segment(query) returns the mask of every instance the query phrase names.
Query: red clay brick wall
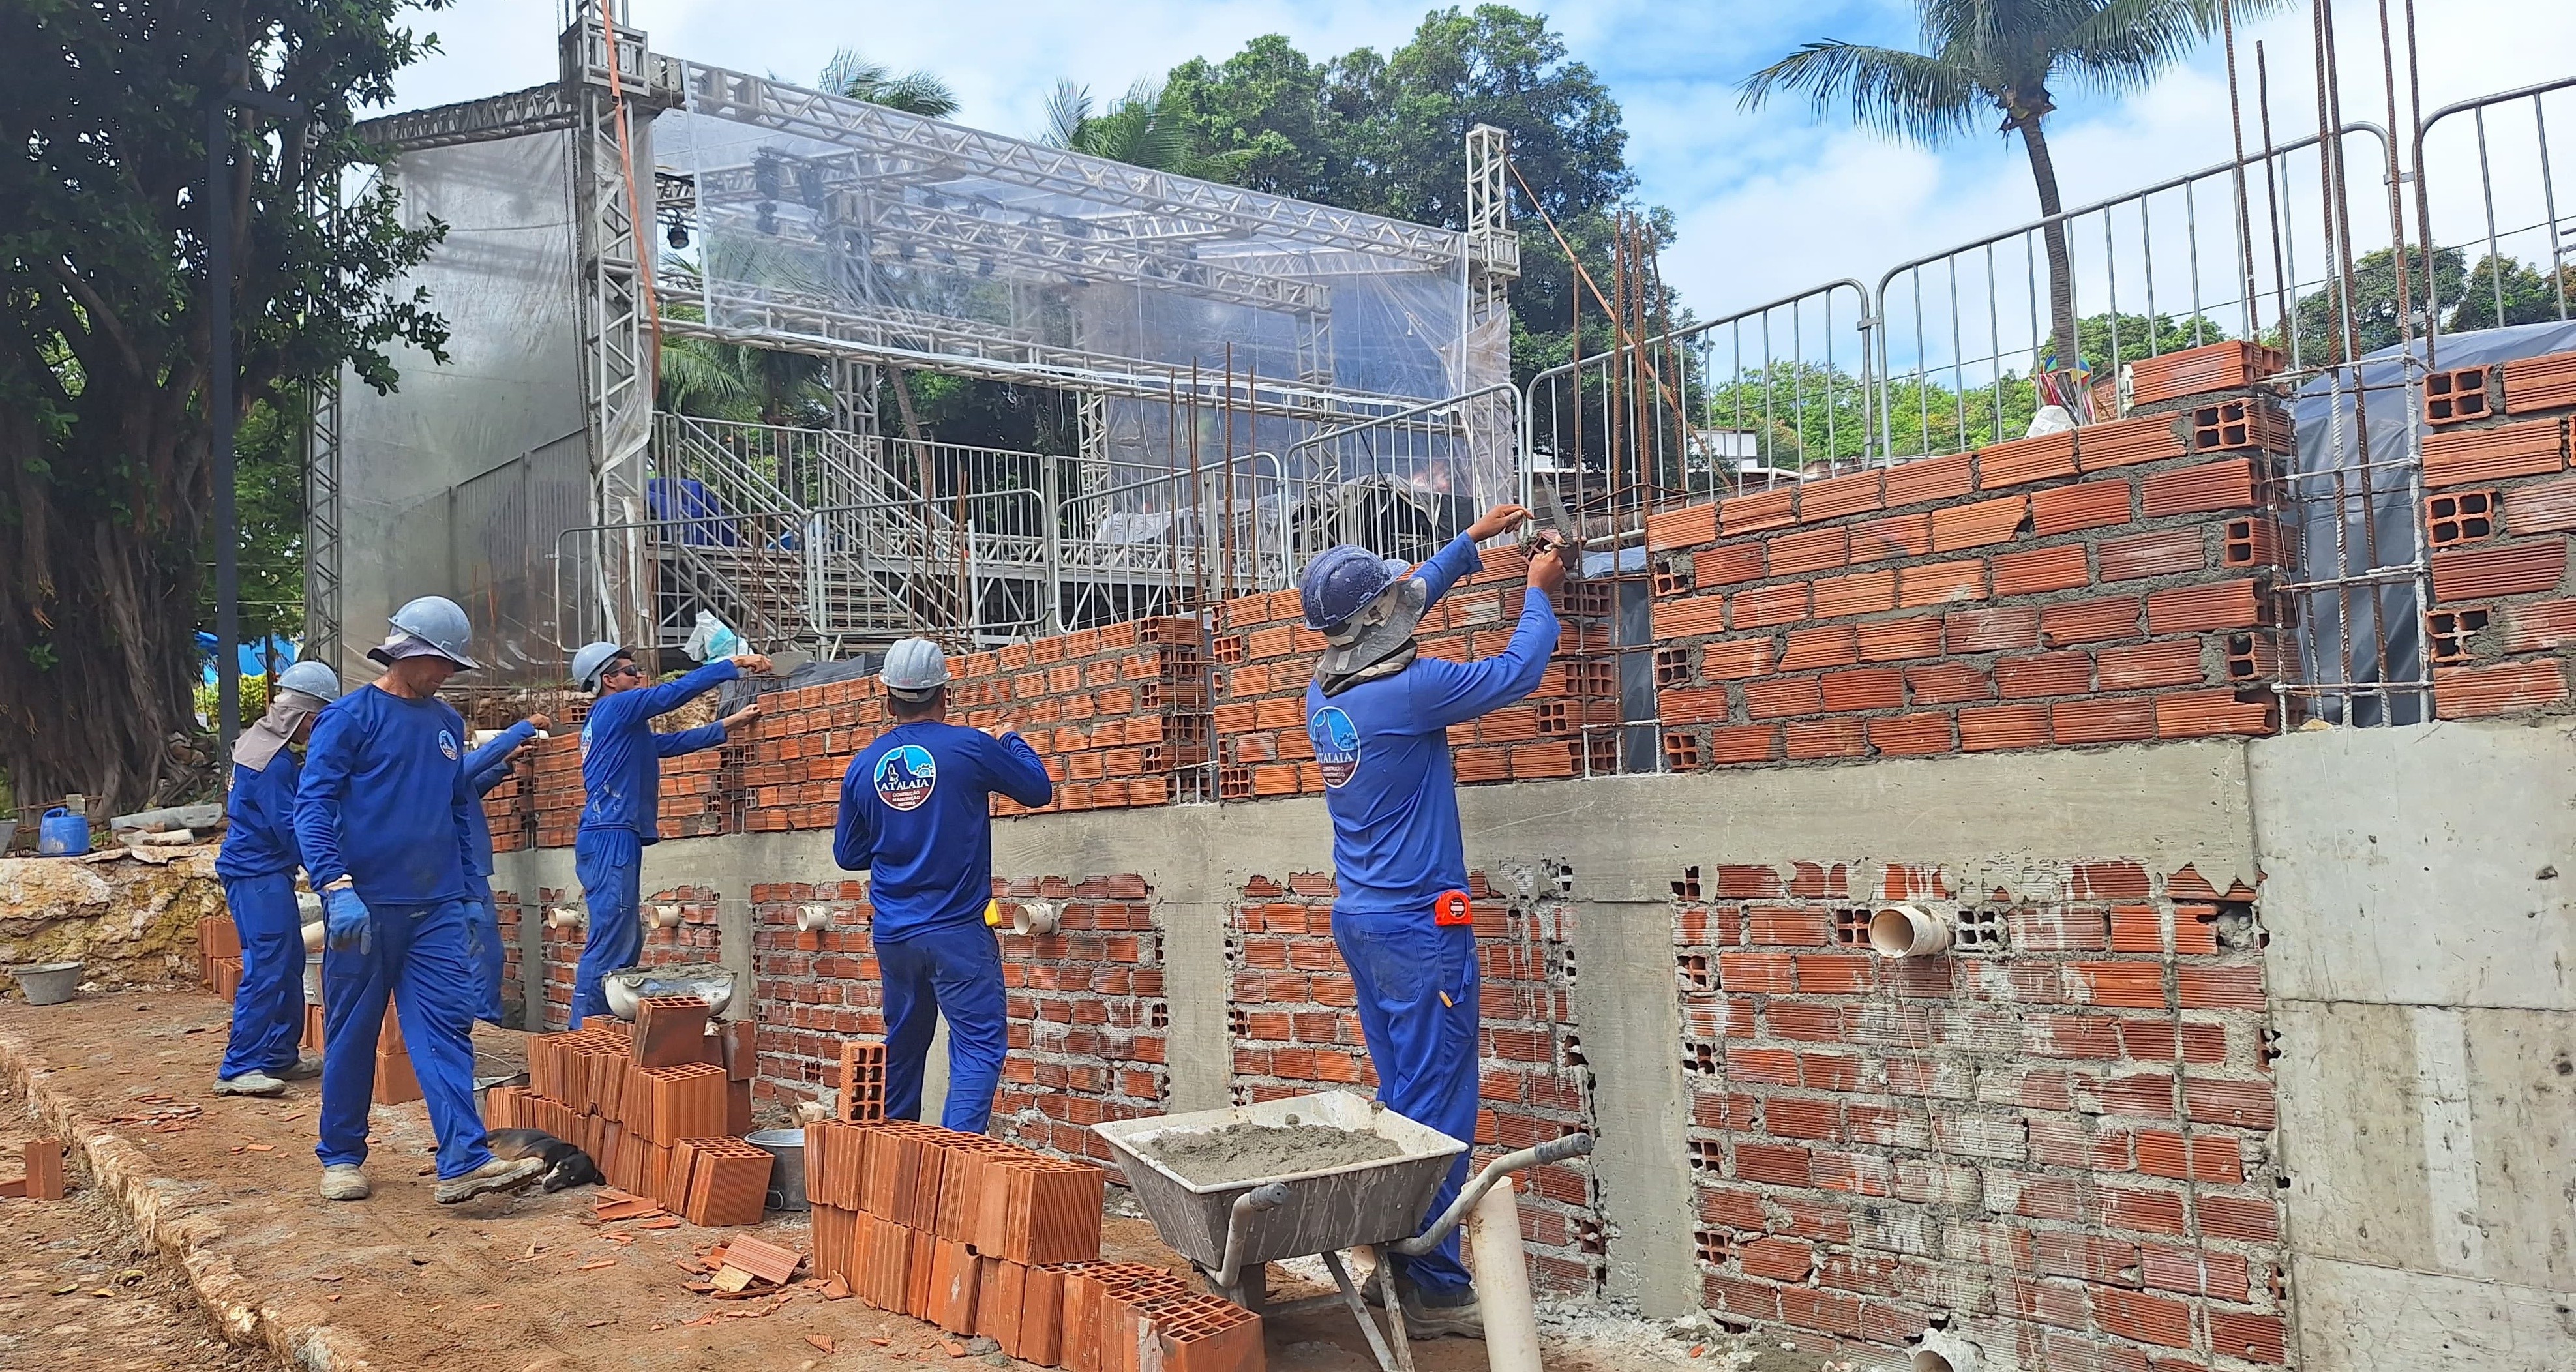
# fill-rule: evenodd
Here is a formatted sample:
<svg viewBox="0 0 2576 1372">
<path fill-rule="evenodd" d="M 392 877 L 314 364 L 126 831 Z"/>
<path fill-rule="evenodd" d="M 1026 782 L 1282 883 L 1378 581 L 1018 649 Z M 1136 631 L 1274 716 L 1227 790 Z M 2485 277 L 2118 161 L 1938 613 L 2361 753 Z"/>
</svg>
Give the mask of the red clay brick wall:
<svg viewBox="0 0 2576 1372">
<path fill-rule="evenodd" d="M 1061 928 L 1050 936 L 1001 935 L 1012 1047 L 995 1116 L 998 1136 L 1063 1154 L 1109 1162 L 1106 1147 L 1089 1129 L 1093 1123 L 1165 1113 L 1170 1095 L 1166 1053 L 1170 1009 L 1164 991 L 1160 927 L 1141 876 L 1032 879 L 1009 888 L 1012 895 L 1061 901 Z M 836 1085 L 840 1043 L 849 1037 L 883 1037 L 882 983 L 870 936 L 871 913 L 860 881 L 823 886 L 784 882 L 753 887 L 755 1000 L 761 1008 L 759 1094 L 804 1097 Z M 796 916 L 810 905 L 831 911 L 830 929 L 800 932 Z"/>
<path fill-rule="evenodd" d="M 2262 507 L 2276 455 L 2289 450 L 2288 422 L 2264 400 L 2209 396 L 2186 408 L 1674 510 L 1649 519 L 1657 695 L 1668 771 L 1824 759 L 1991 751 L 2274 732 L 2279 614 L 2269 586 L 2284 542 Z"/>
<path fill-rule="evenodd" d="M 2576 648 L 2576 605 L 2567 576 L 2569 535 L 2576 530 L 2576 475 L 2569 475 L 2571 411 L 2576 411 L 2576 353 L 2562 353 L 2485 368 L 2437 373 L 2433 389 L 2476 401 L 2431 409 L 2438 415 L 2461 413 L 2461 422 L 2438 422 L 2423 444 L 2424 526 L 2430 562 L 2431 603 L 2425 640 L 2433 663 L 2437 712 L 2450 719 L 2567 708 L 2570 648 Z"/>
<path fill-rule="evenodd" d="M 1756 1324 L 1819 1352 L 1886 1351 L 1940 1318 L 1990 1350 L 2016 1350 L 2020 1366 L 2051 1369 L 2228 1367 L 2284 1362 L 2282 1270 L 2260 946 L 2249 890 L 2214 891 L 2191 869 L 2156 878 L 2132 862 L 2026 869 L 2014 889 L 1961 890 L 1953 873 L 1892 867 L 1878 891 L 1854 891 L 1847 867 L 1809 862 L 1786 874 L 1761 865 L 1690 869 L 1676 886 L 1674 937 L 1693 1104 L 1690 1159 L 1699 1200 L 1697 1245 L 1707 1308 L 1726 1322 Z M 1885 901 L 1932 902 L 1958 912 L 1963 938 L 1948 957 L 1889 961 L 1866 951 L 1865 917 Z"/>
<path fill-rule="evenodd" d="M 2038 855 L 2006 882 L 1907 868 L 1855 890 L 1855 857 L 1791 866 L 1714 866 L 1675 873 L 1673 942 L 1703 1287 L 1712 1312 L 1815 1347 L 1885 1355 L 1936 1315 L 2031 1368 L 2233 1369 L 2280 1362 L 2283 1304 L 2254 893 L 2117 862 Z M 2265 510 L 2287 423 L 2244 387 L 2275 362 L 2245 353 L 2171 359 L 2153 380 L 2169 412 L 1662 513 L 1648 523 L 1657 697 L 1667 770 L 2147 741 L 2275 731 L 2276 577 L 2288 543 Z M 1301 703 L 1319 643 L 1282 592 L 1227 601 L 1209 620 L 1147 620 L 964 658 L 955 698 L 965 722 L 1020 727 L 1059 781 L 1058 811 L 1321 793 Z M 1066 901 L 1062 933 L 1004 941 L 1014 1045 L 997 1121 L 1018 1142 L 1100 1158 L 1089 1124 L 1168 1108 L 1164 930 L 1144 876 L 1064 873 L 1025 879 L 998 894 Z M 2561 587 L 2576 498 L 2563 419 L 2543 414 L 2556 446 L 2527 437 L 2510 376 L 2464 467 L 2427 449 L 2428 487 L 2494 491 L 2493 527 L 2436 556 L 2437 607 L 2491 610 L 2440 684 L 2445 714 L 2563 703 L 2576 603 Z M 1485 993 L 1480 1159 L 1596 1123 L 1574 1000 L 1582 946 L 1568 901 L 1499 894 L 1479 874 L 1472 891 Z M 1329 926 L 1330 875 L 1311 870 L 1253 879 L 1229 914 L 1230 1038 L 1238 1100 L 1372 1082 Z M 832 1084 L 841 1041 L 883 1033 L 863 886 L 850 882 L 725 893 L 751 902 L 762 1092 L 799 1095 Z M 666 834 L 829 829 L 846 765 L 887 724 L 874 682 L 766 695 L 761 722 L 693 769 L 665 770 Z M 1547 780 L 1618 769 L 1611 581 L 1570 587 L 1559 654 L 1537 696 L 1451 733 L 1461 783 Z M 1603 1281 L 1606 1211 L 1585 1167 L 1546 1169 L 1521 1202 L 1535 1279 L 1547 1291 L 1591 1292 Z M 1461 659 L 1499 652 L 1517 618 L 1526 564 L 1506 550 L 1425 619 L 1423 651 Z M 1957 909 L 1972 933 L 1953 957 L 1895 964 L 1860 951 L 1855 923 L 1882 898 Z M 530 842 L 569 845 L 581 798 L 574 741 L 540 744 L 503 810 Z M 549 1023 L 558 1023 L 581 931 L 546 930 Z M 654 955 L 712 956 L 713 914 L 655 934 Z M 2576 404 L 2576 366 L 2565 383 L 2525 380 L 2522 403 Z M 808 904 L 833 912 L 828 931 L 794 928 Z M 711 908 L 717 892 L 649 898 Z"/>
</svg>

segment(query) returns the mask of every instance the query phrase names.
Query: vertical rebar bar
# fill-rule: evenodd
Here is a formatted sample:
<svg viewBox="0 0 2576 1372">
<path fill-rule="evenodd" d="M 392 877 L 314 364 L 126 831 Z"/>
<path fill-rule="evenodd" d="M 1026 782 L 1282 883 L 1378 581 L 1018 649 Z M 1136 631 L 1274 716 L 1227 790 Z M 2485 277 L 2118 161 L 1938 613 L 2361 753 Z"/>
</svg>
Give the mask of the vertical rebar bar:
<svg viewBox="0 0 2576 1372">
<path fill-rule="evenodd" d="M 2250 210 L 2245 175 L 2245 149 L 2232 0 L 2221 0 L 2221 19 L 2227 70 L 2233 158 L 2232 186 L 2235 221 L 2243 279 L 2243 327 L 2246 339 L 2257 340 L 2255 261 L 2250 232 Z"/>
<path fill-rule="evenodd" d="M 1221 529 L 1221 558 L 1224 599 L 1234 599 L 1236 584 L 1235 545 L 1236 506 L 1234 480 L 1236 452 L 1234 374 L 1232 368 L 1233 343 L 1229 339 L 1224 346 L 1224 452 L 1221 477 L 1224 514 Z"/>
</svg>

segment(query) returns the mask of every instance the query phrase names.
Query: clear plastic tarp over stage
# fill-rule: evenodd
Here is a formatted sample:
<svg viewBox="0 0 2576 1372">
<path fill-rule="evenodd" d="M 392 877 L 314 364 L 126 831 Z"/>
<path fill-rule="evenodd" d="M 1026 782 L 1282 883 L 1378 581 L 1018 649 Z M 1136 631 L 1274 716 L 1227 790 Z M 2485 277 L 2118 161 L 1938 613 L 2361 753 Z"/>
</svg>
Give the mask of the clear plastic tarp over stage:
<svg viewBox="0 0 2576 1372">
<path fill-rule="evenodd" d="M 1222 462 L 1221 411 L 1237 409 L 1234 451 L 1283 454 L 1312 435 L 1505 380 L 1508 349 L 1468 335 L 1467 253 L 1463 234 L 1199 181 L 919 117 L 718 68 L 682 63 L 684 105 L 653 120 L 651 150 L 666 204 L 683 202 L 694 236 L 685 251 L 656 247 L 666 327 L 687 333 L 695 315 L 720 338 L 870 359 L 934 370 L 1018 380 L 1108 396 L 1104 439 L 1091 452 L 1127 472 L 1185 466 L 1193 426 L 1205 462 Z M 1344 481 L 1373 476 L 1489 498 L 1517 490 L 1508 432 L 1455 418 L 1408 428 L 1449 430 L 1351 449 L 1310 447 L 1294 458 Z"/>
</svg>

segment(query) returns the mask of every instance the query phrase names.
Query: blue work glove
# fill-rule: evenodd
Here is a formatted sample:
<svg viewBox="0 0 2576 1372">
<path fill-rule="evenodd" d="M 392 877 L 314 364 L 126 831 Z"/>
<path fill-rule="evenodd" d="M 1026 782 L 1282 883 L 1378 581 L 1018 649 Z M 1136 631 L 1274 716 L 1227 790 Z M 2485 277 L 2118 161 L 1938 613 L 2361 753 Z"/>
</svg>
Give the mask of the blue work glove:
<svg viewBox="0 0 2576 1372">
<path fill-rule="evenodd" d="M 351 887 L 340 887 L 324 891 L 321 896 L 326 922 L 326 946 L 332 950 L 366 952 L 370 942 L 370 912 Z"/>
</svg>

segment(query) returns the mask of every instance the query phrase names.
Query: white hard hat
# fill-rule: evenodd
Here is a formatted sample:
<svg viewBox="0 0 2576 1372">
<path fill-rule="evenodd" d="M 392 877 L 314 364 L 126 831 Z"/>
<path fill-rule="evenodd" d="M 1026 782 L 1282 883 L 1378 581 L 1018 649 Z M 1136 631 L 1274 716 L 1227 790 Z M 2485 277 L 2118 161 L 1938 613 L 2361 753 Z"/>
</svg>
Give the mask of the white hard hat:
<svg viewBox="0 0 2576 1372">
<path fill-rule="evenodd" d="M 399 633 L 387 643 L 369 651 L 370 658 L 389 664 L 402 654 L 388 652 L 406 636 L 421 641 L 462 669 L 476 669 L 480 666 L 466 652 L 471 636 L 470 622 L 460 606 L 443 596 L 424 596 L 408 602 L 389 617 L 389 625 Z"/>
<path fill-rule="evenodd" d="M 294 691 L 327 701 L 336 700 L 342 692 L 342 683 L 338 673 L 325 663 L 308 660 L 295 663 L 283 669 L 274 683 L 279 689 Z"/>
<path fill-rule="evenodd" d="M 595 689 L 602 671 L 625 651 L 619 643 L 601 641 L 587 644 L 575 653 L 571 662 L 571 670 L 577 686 Z"/>
<path fill-rule="evenodd" d="M 896 642 L 889 647 L 879 674 L 881 682 L 888 691 L 907 699 L 924 699 L 951 680 L 945 655 L 938 645 L 926 639 L 908 638 Z"/>
</svg>

